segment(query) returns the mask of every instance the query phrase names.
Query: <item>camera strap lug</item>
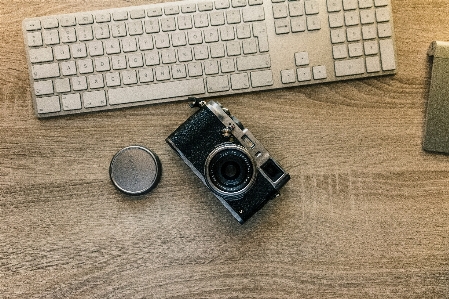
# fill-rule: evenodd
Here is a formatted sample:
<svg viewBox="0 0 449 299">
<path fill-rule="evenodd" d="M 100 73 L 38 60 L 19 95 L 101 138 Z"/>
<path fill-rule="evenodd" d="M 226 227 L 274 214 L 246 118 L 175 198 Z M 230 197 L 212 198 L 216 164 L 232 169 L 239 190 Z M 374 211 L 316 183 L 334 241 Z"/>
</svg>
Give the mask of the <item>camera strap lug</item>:
<svg viewBox="0 0 449 299">
<path fill-rule="evenodd" d="M 187 99 L 191 102 L 189 104 L 190 108 L 200 107 L 198 108 L 200 108 L 206 105 L 206 102 L 201 100 L 202 99 L 194 97 L 190 97 Z"/>
</svg>

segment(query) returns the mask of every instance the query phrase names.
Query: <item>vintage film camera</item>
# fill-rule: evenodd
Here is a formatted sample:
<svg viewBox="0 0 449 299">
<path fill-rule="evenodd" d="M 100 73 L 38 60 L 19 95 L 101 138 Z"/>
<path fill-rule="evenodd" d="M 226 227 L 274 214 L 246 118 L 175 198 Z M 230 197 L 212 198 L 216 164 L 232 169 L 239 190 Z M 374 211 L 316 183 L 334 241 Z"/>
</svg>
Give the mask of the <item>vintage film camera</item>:
<svg viewBox="0 0 449 299">
<path fill-rule="evenodd" d="M 279 189 L 283 187 L 290 178 L 289 174 L 285 172 L 256 138 L 225 108 L 213 101 L 206 104 L 198 99 L 190 99 L 195 100 L 191 107 L 199 107 L 201 108 L 169 136 L 166 141 L 240 223 L 244 222 L 260 209 L 267 201 L 279 196 Z"/>
</svg>

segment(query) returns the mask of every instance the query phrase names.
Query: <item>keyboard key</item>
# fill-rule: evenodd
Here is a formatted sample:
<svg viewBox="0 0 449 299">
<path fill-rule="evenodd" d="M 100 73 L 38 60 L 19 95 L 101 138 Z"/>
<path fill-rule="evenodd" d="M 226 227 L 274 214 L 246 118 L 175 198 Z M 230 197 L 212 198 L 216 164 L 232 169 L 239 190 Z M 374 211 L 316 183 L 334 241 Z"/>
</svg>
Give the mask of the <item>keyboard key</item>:
<svg viewBox="0 0 449 299">
<path fill-rule="evenodd" d="M 211 61 L 205 61 L 204 64 L 204 73 L 207 75 L 215 75 L 219 73 L 219 69 L 218 62 L 214 60 L 209 60 Z"/>
<path fill-rule="evenodd" d="M 250 77 L 251 79 L 251 83 L 252 87 L 260 87 L 269 86 L 273 85 L 273 80 L 272 71 L 270 70 L 264 70 L 266 71 L 261 71 L 251 72 Z"/>
<path fill-rule="evenodd" d="M 360 19 L 362 24 L 371 24 L 375 22 L 376 21 L 375 16 L 375 15 L 374 11 L 370 10 L 365 10 L 360 12 Z"/>
<path fill-rule="evenodd" d="M 333 57 L 334 59 L 338 59 L 347 58 L 348 56 L 348 49 L 346 45 L 344 44 L 339 45 L 333 46 Z"/>
<path fill-rule="evenodd" d="M 155 17 L 162 16 L 162 8 L 160 7 L 156 7 L 152 8 L 146 10 L 148 17 Z"/>
<path fill-rule="evenodd" d="M 59 71 L 59 67 L 58 63 L 52 63 L 50 64 L 45 64 L 33 65 L 32 68 L 32 75 L 34 79 L 43 79 L 48 78 L 59 77 L 60 73 Z"/>
<path fill-rule="evenodd" d="M 326 79 L 327 77 L 327 73 L 326 68 L 323 64 L 323 66 L 314 66 L 312 70 L 313 74 L 313 78 L 316 80 Z"/>
<path fill-rule="evenodd" d="M 141 9 L 138 9 L 130 11 L 130 18 L 133 19 L 140 19 L 145 18 L 145 10 Z"/>
<path fill-rule="evenodd" d="M 239 10 L 228 10 L 230 11 L 226 11 L 226 20 L 228 24 L 236 24 L 241 22 L 241 16 Z"/>
<path fill-rule="evenodd" d="M 95 70 L 99 72 L 105 71 L 109 71 L 110 69 L 110 65 L 109 58 L 107 57 L 100 57 L 95 59 Z"/>
<path fill-rule="evenodd" d="M 206 83 L 208 92 L 212 92 L 213 93 L 215 92 L 226 91 L 230 89 L 228 75 L 223 75 L 225 76 L 215 76 L 206 78 Z"/>
<path fill-rule="evenodd" d="M 363 26 L 362 29 L 362 36 L 364 40 L 375 39 L 377 36 L 377 30 L 375 25 L 369 25 L 367 26 Z"/>
<path fill-rule="evenodd" d="M 358 0 L 343 0 L 343 6 L 344 10 L 354 10 L 358 8 Z"/>
<path fill-rule="evenodd" d="M 88 77 L 89 88 L 90 87 L 92 89 L 103 88 L 104 86 L 103 76 L 100 74 L 96 74 L 98 75 L 92 75 Z"/>
<path fill-rule="evenodd" d="M 347 41 L 351 42 L 354 41 L 358 41 L 362 39 L 362 34 L 359 27 L 357 26 L 358 27 L 353 27 L 347 28 Z"/>
<path fill-rule="evenodd" d="M 60 106 L 59 97 L 57 96 L 50 96 L 52 97 L 48 97 L 36 98 L 36 105 L 38 113 L 48 113 L 57 112 L 61 110 Z"/>
<path fill-rule="evenodd" d="M 42 27 L 45 29 L 50 29 L 59 27 L 59 23 L 58 19 L 54 18 L 49 18 L 42 21 Z"/>
<path fill-rule="evenodd" d="M 231 88 L 234 90 L 247 89 L 250 87 L 249 82 L 249 77 L 247 73 L 239 73 L 237 74 L 231 74 Z"/>
<path fill-rule="evenodd" d="M 373 5 L 373 0 L 359 0 L 359 8 L 371 8 Z"/>
<path fill-rule="evenodd" d="M 95 38 L 98 39 L 105 39 L 110 37 L 110 33 L 108 24 L 102 24 L 95 26 L 94 30 L 95 32 Z"/>
<path fill-rule="evenodd" d="M 227 73 L 234 72 L 235 70 L 235 64 L 234 59 L 230 58 L 226 59 L 222 59 L 220 62 L 220 68 L 222 73 Z"/>
<path fill-rule="evenodd" d="M 353 75 L 361 74 L 365 73 L 365 63 L 364 58 L 356 58 L 358 59 L 347 60 L 343 60 L 335 61 L 335 74 L 337 77 Z"/>
<path fill-rule="evenodd" d="M 341 13 L 337 13 L 333 14 L 330 14 L 329 17 L 329 24 L 331 28 L 335 28 L 342 27 L 344 24 L 344 15 Z"/>
<path fill-rule="evenodd" d="M 109 39 L 111 40 L 107 40 L 104 42 L 104 46 L 106 53 L 107 54 L 117 54 L 121 52 L 121 50 L 119 42 L 117 39 Z"/>
<path fill-rule="evenodd" d="M 256 55 L 250 56 L 238 57 L 236 61 L 238 71 L 254 70 L 256 69 L 267 68 L 271 66 L 270 54 L 263 54 L 261 55 Z"/>
<path fill-rule="evenodd" d="M 63 110 L 67 111 L 72 110 L 78 110 L 82 108 L 81 103 L 81 98 L 80 94 L 65 94 L 67 95 L 62 95 L 61 98 Z"/>
<path fill-rule="evenodd" d="M 296 66 L 301 66 L 308 65 L 309 63 L 309 59 L 308 52 L 298 52 L 294 54 L 295 62 Z"/>
<path fill-rule="evenodd" d="M 39 96 L 40 95 L 44 95 L 53 94 L 54 90 L 53 89 L 53 84 L 51 80 L 46 80 L 48 81 L 39 81 L 34 83 L 34 87 L 35 95 Z"/>
<path fill-rule="evenodd" d="M 179 14 L 179 6 L 169 6 L 171 7 L 166 7 L 164 10 L 165 15 L 174 15 Z"/>
<path fill-rule="evenodd" d="M 184 64 L 175 64 L 177 65 L 172 65 L 172 75 L 173 79 L 178 79 L 185 78 L 187 77 L 186 68 Z"/>
<path fill-rule="evenodd" d="M 106 98 L 104 89 L 99 91 L 95 91 L 85 92 L 83 95 L 83 99 L 84 107 L 86 108 L 90 108 L 104 106 L 106 105 Z"/>
<path fill-rule="evenodd" d="M 48 47 L 49 48 L 30 49 L 29 53 L 30 59 L 31 63 L 48 62 L 53 61 L 53 53 L 52 48 Z"/>
<path fill-rule="evenodd" d="M 133 70 L 129 71 L 126 71 L 122 72 L 122 80 L 123 84 L 127 85 L 136 84 L 137 82 L 137 75 L 135 71 Z"/>
<path fill-rule="evenodd" d="M 273 12 L 273 16 L 275 19 L 282 18 L 286 18 L 288 15 L 288 8 L 285 4 L 281 3 L 275 3 L 277 4 L 273 4 L 272 8 Z"/>
<path fill-rule="evenodd" d="M 309 15 L 319 14 L 319 5 L 318 1 L 312 0 L 307 0 L 309 1 L 305 1 L 305 12 L 308 16 Z"/>
<path fill-rule="evenodd" d="M 77 77 L 73 77 L 71 81 L 72 81 L 72 87 L 74 91 L 78 91 L 87 90 L 88 87 L 87 82 L 87 78 L 84 76 L 79 76 Z"/>
<path fill-rule="evenodd" d="M 25 25 L 26 30 L 29 31 L 37 30 L 41 29 L 41 22 L 38 20 L 30 20 L 26 22 Z"/>
<path fill-rule="evenodd" d="M 192 18 L 190 15 L 181 15 L 177 17 L 177 19 L 178 29 L 182 30 L 186 29 L 190 29 L 193 27 Z"/>
<path fill-rule="evenodd" d="M 359 57 L 363 55 L 364 54 L 363 47 L 361 43 L 353 43 L 348 45 L 349 55 L 351 57 Z"/>
<path fill-rule="evenodd" d="M 93 34 L 92 27 L 90 26 L 82 26 L 84 27 L 79 27 L 76 32 L 78 40 L 81 41 L 86 41 L 93 40 Z"/>
<path fill-rule="evenodd" d="M 192 51 L 190 47 L 183 47 L 179 48 L 177 53 L 178 61 L 181 62 L 186 62 L 191 61 L 193 60 Z"/>
<path fill-rule="evenodd" d="M 198 62 L 188 63 L 188 75 L 191 77 L 201 76 L 203 74 L 202 67 L 201 63 Z"/>
<path fill-rule="evenodd" d="M 128 38 L 123 38 L 121 42 L 122 47 L 122 51 L 125 53 L 138 51 L 137 50 L 137 42 L 135 38 L 133 37 L 126 37 Z"/>
<path fill-rule="evenodd" d="M 140 20 L 136 20 L 138 21 L 133 21 L 128 23 L 128 33 L 130 36 L 139 35 L 143 34 L 143 28 L 142 21 Z M 173 21 L 174 23 L 174 20 Z"/>
<path fill-rule="evenodd" d="M 123 55 L 119 55 L 117 56 L 113 56 L 111 57 L 111 61 L 112 69 L 115 70 L 119 70 L 126 69 L 127 65 L 126 61 L 126 57 Z"/>
<path fill-rule="evenodd" d="M 306 31 L 306 18 L 304 17 L 296 17 L 290 19 L 291 29 L 291 30 L 293 33 L 298 32 L 302 32 Z"/>
<path fill-rule="evenodd" d="M 86 74 L 93 73 L 93 61 L 90 59 L 84 59 L 82 60 L 77 60 L 77 64 L 78 70 L 80 74 Z"/>
<path fill-rule="evenodd" d="M 328 12 L 338 12 L 342 10 L 342 0 L 327 0 L 327 4 Z"/>
<path fill-rule="evenodd" d="M 68 76 L 75 75 L 77 72 L 75 61 L 66 61 L 68 62 L 64 62 L 60 63 L 61 71 L 62 75 L 64 76 Z M 59 76 L 58 74 L 56 77 Z"/>
<path fill-rule="evenodd" d="M 60 20 L 60 24 L 62 27 L 66 27 L 75 26 L 76 24 L 76 20 L 75 16 L 69 15 L 71 16 L 63 16 L 58 20 Z"/>
<path fill-rule="evenodd" d="M 215 9 L 225 9 L 230 7 L 230 3 L 229 0 L 216 0 L 215 3 Z"/>
<path fill-rule="evenodd" d="M 225 23 L 225 19 L 224 12 L 222 11 L 218 11 L 214 12 L 211 12 L 209 16 L 210 18 L 210 24 L 213 26 L 217 26 L 224 25 Z"/>
<path fill-rule="evenodd" d="M 109 97 L 109 104 L 114 105 L 153 100 L 166 99 L 176 97 L 181 97 L 204 94 L 205 92 L 203 79 L 201 78 L 185 80 L 175 82 L 171 81 L 167 82 L 148 85 L 140 85 L 113 89 L 109 89 L 108 93 Z"/>
<path fill-rule="evenodd" d="M 228 56 L 236 56 L 241 54 L 241 42 L 239 41 L 232 41 L 226 44 L 226 51 Z"/>
<path fill-rule="evenodd" d="M 138 38 L 139 44 L 139 49 L 143 51 L 148 50 L 150 50 L 154 48 L 153 40 L 152 36 L 148 35 L 145 35 Z"/>
<path fill-rule="evenodd" d="M 378 56 L 374 56 L 370 57 L 367 57 L 366 60 L 366 64 L 367 72 L 370 73 L 379 72 L 381 71 L 381 67 L 380 63 L 379 58 Z"/>
<path fill-rule="evenodd" d="M 41 46 L 43 45 L 43 41 L 41 32 L 30 32 L 32 33 L 27 33 L 27 42 L 28 46 L 33 47 Z"/>
<path fill-rule="evenodd" d="M 390 39 L 379 40 L 379 46 L 381 55 L 381 59 L 382 69 L 385 71 L 395 70 L 396 68 L 394 49 L 393 41 Z"/>
<path fill-rule="evenodd" d="M 364 49 L 365 55 L 374 55 L 378 54 L 379 50 L 379 46 L 377 42 L 378 41 L 369 41 L 364 43 Z"/>
<path fill-rule="evenodd" d="M 246 6 L 247 3 L 246 0 L 231 0 L 232 6 L 232 7 L 236 8 L 238 7 L 242 7 Z"/>
<path fill-rule="evenodd" d="M 387 6 L 389 4 L 389 0 L 373 0 L 375 1 L 375 5 L 376 7 L 383 6 Z"/>
<path fill-rule="evenodd" d="M 242 17 L 244 22 L 262 21 L 263 20 L 265 19 L 265 13 L 263 7 L 264 6 L 253 6 L 251 7 L 246 7 L 242 9 Z"/>
<path fill-rule="evenodd" d="M 155 68 L 155 76 L 156 80 L 161 81 L 169 80 L 170 78 L 170 71 L 168 66 L 159 66 Z"/>
<path fill-rule="evenodd" d="M 111 20 L 111 15 L 108 13 L 100 13 L 95 16 L 95 21 L 98 23 L 110 22 Z"/>
<path fill-rule="evenodd" d="M 145 28 L 145 32 L 148 33 L 158 33 L 160 30 L 159 23 L 158 19 L 154 19 L 145 20 L 145 24 L 144 22 Z"/>
<path fill-rule="evenodd" d="M 190 4 L 186 4 L 182 5 L 181 9 L 182 13 L 189 13 L 196 12 L 196 4 L 192 3 L 188 3 Z"/>
<path fill-rule="evenodd" d="M 376 18 L 377 22 L 385 22 L 390 21 L 390 11 L 388 7 L 384 7 L 386 8 L 380 8 L 376 9 Z"/>
<path fill-rule="evenodd" d="M 55 91 L 59 93 L 70 92 L 71 90 L 70 82 L 69 78 L 65 78 L 63 79 L 56 79 L 54 83 Z"/>
<path fill-rule="evenodd" d="M 269 48 L 268 37 L 265 25 L 260 23 L 253 23 L 253 35 L 258 38 L 257 39 L 259 48 L 259 52 L 263 53 L 264 52 L 268 52 Z"/>
<path fill-rule="evenodd" d="M 304 15 L 304 7 L 302 3 L 297 1 L 295 2 L 288 2 L 288 7 L 289 15 L 292 17 L 296 16 L 300 16 Z"/>
<path fill-rule="evenodd" d="M 143 69 L 139 70 L 139 82 L 142 83 L 152 82 L 154 79 L 153 70 L 151 69 Z"/>
<path fill-rule="evenodd" d="M 358 25 L 360 22 L 359 12 L 357 11 L 349 11 L 344 14 L 345 18 L 345 22 L 346 26 L 349 26 Z"/>
<path fill-rule="evenodd" d="M 322 29 L 321 28 L 321 22 L 319 18 L 320 17 L 314 16 L 309 16 L 311 17 L 307 17 L 307 27 L 309 31 L 318 30 Z"/>
<path fill-rule="evenodd" d="M 60 45 L 55 47 L 54 48 L 54 55 L 55 59 L 59 60 L 63 60 L 71 58 L 70 57 L 70 53 L 69 46 L 67 45 Z"/>
<path fill-rule="evenodd" d="M 128 12 L 126 11 L 118 11 L 113 13 L 113 20 L 116 21 L 123 21 L 128 19 Z"/>
<path fill-rule="evenodd" d="M 213 2 L 211 1 L 209 2 L 201 2 L 197 4 L 198 8 L 199 11 L 201 12 L 205 11 L 209 11 L 213 10 Z"/>
<path fill-rule="evenodd" d="M 70 46 L 71 50 L 72 56 L 74 58 L 82 58 L 87 56 L 87 50 L 85 44 L 74 44 Z"/>
<path fill-rule="evenodd" d="M 381 23 L 383 24 L 378 24 L 378 35 L 380 38 L 391 37 L 392 35 L 392 31 L 390 23 Z"/>
<path fill-rule="evenodd" d="M 174 17 L 169 17 L 161 19 L 161 27 L 162 31 L 166 32 L 171 31 L 172 31 L 176 30 L 176 26 L 175 19 Z M 139 34 L 141 34 L 140 32 Z"/>
<path fill-rule="evenodd" d="M 106 84 L 109 88 L 110 87 L 120 86 L 121 82 L 120 75 L 118 72 L 113 72 L 115 73 L 107 73 L 105 77 L 106 77 Z"/>
<path fill-rule="evenodd" d="M 295 70 L 291 69 L 289 70 L 282 70 L 281 73 L 281 79 L 282 83 L 286 84 L 291 83 L 297 82 L 296 81 L 296 77 Z"/>
<path fill-rule="evenodd" d="M 80 25 L 93 24 L 94 21 L 93 18 L 92 14 L 84 14 L 79 17 L 77 17 L 78 24 Z"/>
<path fill-rule="evenodd" d="M 251 37 L 251 28 L 250 24 L 240 24 L 236 26 L 236 30 L 237 38 L 242 39 L 246 39 Z"/>
<path fill-rule="evenodd" d="M 130 68 L 132 68 L 143 67 L 144 63 L 143 64 L 143 59 L 142 54 L 138 53 L 136 54 L 134 54 L 128 55 L 128 64 Z"/>
</svg>

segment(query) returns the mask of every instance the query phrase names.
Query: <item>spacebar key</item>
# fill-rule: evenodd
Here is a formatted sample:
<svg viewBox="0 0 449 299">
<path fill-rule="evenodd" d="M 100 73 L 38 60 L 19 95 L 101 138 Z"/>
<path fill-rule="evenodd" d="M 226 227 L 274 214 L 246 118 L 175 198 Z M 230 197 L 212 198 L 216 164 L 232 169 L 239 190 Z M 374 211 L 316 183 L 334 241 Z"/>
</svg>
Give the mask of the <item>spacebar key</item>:
<svg viewBox="0 0 449 299">
<path fill-rule="evenodd" d="M 136 86 L 122 87 L 124 88 L 109 89 L 108 93 L 109 99 L 109 104 L 112 105 L 123 104 L 143 101 L 164 99 L 178 97 L 194 95 L 205 93 L 204 83 L 203 79 L 199 78 L 198 79 L 194 79 L 179 81 L 168 82 L 153 84 Z"/>
</svg>

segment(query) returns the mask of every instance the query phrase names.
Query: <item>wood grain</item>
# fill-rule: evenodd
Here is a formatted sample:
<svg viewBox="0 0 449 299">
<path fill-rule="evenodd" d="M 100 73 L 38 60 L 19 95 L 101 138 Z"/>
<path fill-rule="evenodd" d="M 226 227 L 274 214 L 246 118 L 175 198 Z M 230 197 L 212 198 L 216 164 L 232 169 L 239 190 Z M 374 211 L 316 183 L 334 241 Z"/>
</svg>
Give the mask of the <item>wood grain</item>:
<svg viewBox="0 0 449 299">
<path fill-rule="evenodd" d="M 393 0 L 399 71 L 396 76 L 336 83 L 219 98 L 258 138 L 291 174 L 292 179 L 282 191 L 282 196 L 270 203 L 244 225 L 238 224 L 165 143 L 164 139 L 191 114 L 185 103 L 174 103 L 40 121 L 33 116 L 21 29 L 21 19 L 28 17 L 141 4 L 148 1 L 0 0 L 0 297 L 5 298 L 449 298 L 449 157 L 422 152 L 421 144 L 429 79 L 430 62 L 425 54 L 431 40 L 445 40 L 449 35 L 449 6 L 446 1 Z M 149 147 L 159 155 L 163 165 L 163 175 L 159 186 L 148 196 L 135 201 L 123 196 L 114 189 L 108 178 L 109 161 L 117 150 L 132 143 Z"/>
</svg>

